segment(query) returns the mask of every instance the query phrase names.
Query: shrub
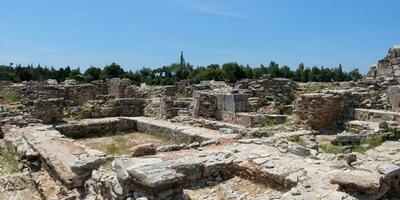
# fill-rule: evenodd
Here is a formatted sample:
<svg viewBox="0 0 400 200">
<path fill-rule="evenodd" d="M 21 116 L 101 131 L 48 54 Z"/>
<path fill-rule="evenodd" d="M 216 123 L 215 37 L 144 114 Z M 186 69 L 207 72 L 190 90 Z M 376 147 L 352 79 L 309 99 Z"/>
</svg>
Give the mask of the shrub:
<svg viewBox="0 0 400 200">
<path fill-rule="evenodd" d="M 20 102 L 21 98 L 19 94 L 16 92 L 8 92 L 8 93 L 4 95 L 4 99 L 9 103 L 13 103 Z"/>
</svg>

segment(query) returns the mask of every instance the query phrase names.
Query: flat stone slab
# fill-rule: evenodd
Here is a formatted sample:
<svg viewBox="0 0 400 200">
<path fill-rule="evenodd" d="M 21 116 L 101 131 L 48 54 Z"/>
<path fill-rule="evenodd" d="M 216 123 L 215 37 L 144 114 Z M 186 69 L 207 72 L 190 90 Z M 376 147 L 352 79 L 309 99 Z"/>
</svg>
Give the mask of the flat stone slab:
<svg viewBox="0 0 400 200">
<path fill-rule="evenodd" d="M 353 120 L 345 123 L 347 128 L 348 128 L 353 131 L 357 131 L 357 133 L 359 133 L 363 131 L 375 132 L 379 132 L 379 122 L 362 121 L 360 120 Z"/>
<path fill-rule="evenodd" d="M 62 182 L 67 188 L 82 187 L 85 180 L 89 178 L 91 175 L 92 170 L 96 169 L 105 162 L 105 156 L 102 152 L 88 148 L 88 147 L 81 145 L 73 140 L 65 137 L 56 130 L 50 126 L 41 125 L 31 126 L 16 130 L 22 134 L 24 139 L 31 148 L 38 153 L 40 158 L 48 167 L 48 172 Z"/>
<path fill-rule="evenodd" d="M 163 135 L 169 138 L 177 141 L 196 142 L 202 142 L 207 140 L 216 139 L 230 139 L 237 138 L 239 134 L 222 134 L 218 131 L 205 128 L 195 127 L 187 125 L 180 123 L 173 123 L 168 121 L 155 119 L 147 117 L 124 117 L 124 119 L 128 119 L 136 122 L 136 127 L 137 131 L 141 132 L 145 132 L 159 134 Z"/>
<path fill-rule="evenodd" d="M 334 174 L 331 178 L 330 182 L 333 184 L 337 184 L 341 187 L 346 191 L 353 192 L 361 192 L 369 194 L 373 194 L 378 193 L 381 187 L 381 178 L 383 177 L 376 173 L 372 173 L 367 171 L 356 170 L 352 170 L 354 171 L 341 172 Z"/>
</svg>

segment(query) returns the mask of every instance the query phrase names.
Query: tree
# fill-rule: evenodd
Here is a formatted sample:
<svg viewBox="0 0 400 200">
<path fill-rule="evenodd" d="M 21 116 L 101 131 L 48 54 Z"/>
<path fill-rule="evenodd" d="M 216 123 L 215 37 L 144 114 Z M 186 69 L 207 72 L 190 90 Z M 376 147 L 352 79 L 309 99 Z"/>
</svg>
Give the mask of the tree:
<svg viewBox="0 0 400 200">
<path fill-rule="evenodd" d="M 272 78 L 281 77 L 282 77 L 282 75 L 280 71 L 279 65 L 276 63 L 277 62 L 271 61 L 268 67 L 268 72 Z"/>
<path fill-rule="evenodd" d="M 87 69 L 84 73 L 84 75 L 86 82 L 90 82 L 94 80 L 99 80 L 100 78 L 100 76 L 102 72 L 103 71 L 99 68 L 91 66 L 91 67 Z"/>
<path fill-rule="evenodd" d="M 305 67 L 303 63 L 300 63 L 298 66 L 297 70 L 295 72 L 295 76 L 294 80 L 296 81 L 300 81 L 304 82 L 303 78 L 304 74 Z"/>
<path fill-rule="evenodd" d="M 356 68 L 352 70 L 348 73 L 348 75 L 350 80 L 355 81 L 356 81 L 362 78 L 362 75 L 360 74 L 358 69 Z"/>
<path fill-rule="evenodd" d="M 80 68 L 78 68 L 76 69 L 71 70 L 71 73 L 69 74 L 68 79 L 73 79 L 79 81 L 83 81 L 85 80 L 84 75 L 83 77 L 80 71 Z"/>
<path fill-rule="evenodd" d="M 282 77 L 292 79 L 294 79 L 295 76 L 293 71 L 288 66 L 284 65 L 280 70 L 282 75 Z"/>
<path fill-rule="evenodd" d="M 243 70 L 238 64 L 234 62 L 230 62 L 232 63 L 227 63 L 223 64 L 222 69 L 226 76 L 228 82 L 233 83 L 245 77 L 245 74 Z"/>
<path fill-rule="evenodd" d="M 125 74 L 124 70 L 120 67 L 121 66 L 115 63 L 110 64 L 112 65 L 105 66 L 103 70 L 102 71 L 101 76 L 100 74 L 101 79 L 121 77 Z"/>
<path fill-rule="evenodd" d="M 334 79 L 336 81 L 344 81 L 345 77 L 344 73 L 343 72 L 342 66 L 340 63 L 339 65 L 336 69 L 335 67 L 334 74 L 335 74 Z"/>
<path fill-rule="evenodd" d="M 205 74 L 201 76 L 203 76 L 205 80 L 225 81 L 226 77 L 225 74 L 218 64 L 212 64 L 208 66 L 207 67 L 202 73 L 204 73 Z"/>
</svg>

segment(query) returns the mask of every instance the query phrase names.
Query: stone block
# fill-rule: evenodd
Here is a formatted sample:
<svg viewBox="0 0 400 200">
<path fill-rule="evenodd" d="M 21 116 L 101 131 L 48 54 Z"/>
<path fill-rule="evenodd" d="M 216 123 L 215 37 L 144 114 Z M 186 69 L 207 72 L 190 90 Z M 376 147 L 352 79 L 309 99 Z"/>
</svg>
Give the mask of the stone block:
<svg viewBox="0 0 400 200">
<path fill-rule="evenodd" d="M 387 91 L 387 95 L 389 99 L 390 105 L 391 103 L 392 109 L 393 111 L 400 112 L 400 85 L 395 85 L 397 86 L 389 86 Z"/>
</svg>

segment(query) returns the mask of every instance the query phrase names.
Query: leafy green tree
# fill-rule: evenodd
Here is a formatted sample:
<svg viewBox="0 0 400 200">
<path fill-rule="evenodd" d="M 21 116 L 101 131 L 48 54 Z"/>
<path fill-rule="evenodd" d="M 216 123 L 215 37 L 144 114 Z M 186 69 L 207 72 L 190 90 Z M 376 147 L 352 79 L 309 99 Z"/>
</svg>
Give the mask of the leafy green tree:
<svg viewBox="0 0 400 200">
<path fill-rule="evenodd" d="M 268 67 L 268 72 L 272 78 L 281 77 L 282 77 L 282 74 L 279 67 L 279 64 L 275 63 L 277 62 L 271 61 Z"/>
<path fill-rule="evenodd" d="M 204 77 L 205 80 L 225 81 L 226 77 L 225 74 L 218 64 L 212 64 L 208 66 L 207 67 L 204 72 L 200 72 L 205 74 L 203 75 L 201 76 Z"/>
<path fill-rule="evenodd" d="M 243 70 L 238 64 L 234 62 L 230 62 L 232 63 L 227 63 L 223 64 L 222 69 L 223 71 L 226 75 L 227 79 L 228 82 L 233 83 L 245 77 L 245 74 Z"/>
<path fill-rule="evenodd" d="M 355 68 L 356 69 L 351 70 L 348 74 L 350 80 L 355 81 L 356 81 L 362 78 L 362 74 L 360 74 L 359 70 Z"/>
<path fill-rule="evenodd" d="M 125 74 L 124 70 L 120 67 L 121 66 L 115 63 L 110 64 L 112 65 L 105 66 L 100 75 L 101 79 L 112 78 L 116 78 L 121 77 Z"/>
<path fill-rule="evenodd" d="M 83 75 L 84 75 L 86 82 L 90 82 L 94 80 L 99 80 L 100 78 L 100 76 L 102 72 L 103 71 L 99 68 L 91 66 L 91 67 L 86 70 Z"/>
</svg>

